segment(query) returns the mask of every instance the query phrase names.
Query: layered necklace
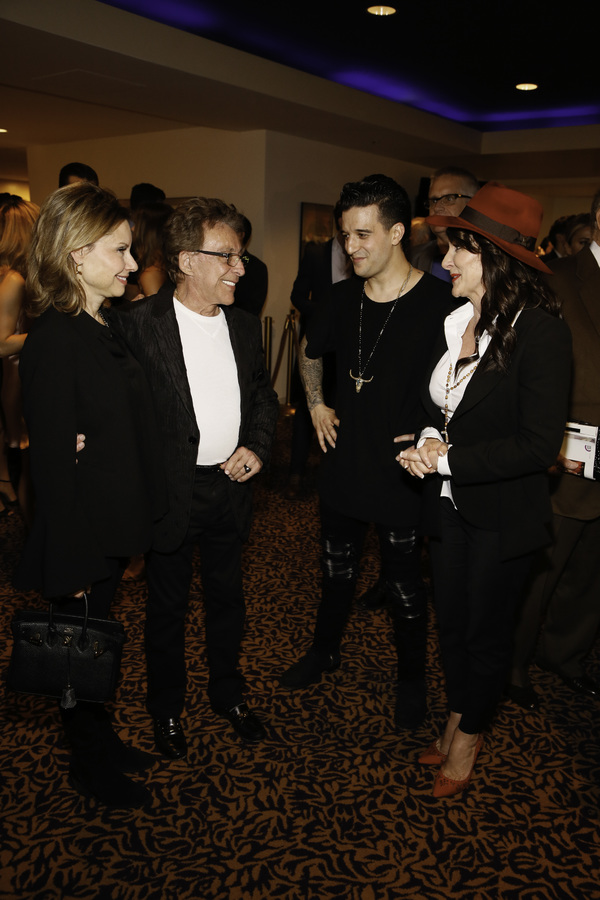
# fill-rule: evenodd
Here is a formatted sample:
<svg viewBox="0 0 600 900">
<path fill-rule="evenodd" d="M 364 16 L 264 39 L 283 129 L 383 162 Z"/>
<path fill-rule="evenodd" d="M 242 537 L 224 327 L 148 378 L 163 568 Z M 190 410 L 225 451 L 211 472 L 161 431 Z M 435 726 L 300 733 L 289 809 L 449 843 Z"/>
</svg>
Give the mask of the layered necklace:
<svg viewBox="0 0 600 900">
<path fill-rule="evenodd" d="M 453 366 L 451 361 L 450 363 L 446 379 L 445 392 L 444 419 L 444 428 L 442 431 L 445 443 L 449 443 L 448 432 L 448 426 L 450 419 L 448 402 L 449 403 L 450 392 L 454 390 L 473 374 L 479 365 L 480 359 L 478 358 L 474 365 L 457 381 L 451 384 L 451 378 L 453 371 Z M 476 338 L 476 344 L 478 345 L 480 339 Z"/>
<path fill-rule="evenodd" d="M 374 375 L 365 380 L 364 375 L 382 335 L 394 311 L 394 310 L 408 283 L 412 273 L 413 267 L 409 264 L 409 270 L 397 296 L 392 303 L 390 310 L 378 334 L 364 366 L 362 362 L 362 345 L 363 315 L 365 291 L 365 284 L 363 284 L 361 299 L 359 322 L 358 355 L 358 376 L 354 375 L 351 368 L 348 372 L 351 378 L 355 383 L 356 394 L 360 393 L 363 384 L 367 384 L 373 381 Z"/>
</svg>

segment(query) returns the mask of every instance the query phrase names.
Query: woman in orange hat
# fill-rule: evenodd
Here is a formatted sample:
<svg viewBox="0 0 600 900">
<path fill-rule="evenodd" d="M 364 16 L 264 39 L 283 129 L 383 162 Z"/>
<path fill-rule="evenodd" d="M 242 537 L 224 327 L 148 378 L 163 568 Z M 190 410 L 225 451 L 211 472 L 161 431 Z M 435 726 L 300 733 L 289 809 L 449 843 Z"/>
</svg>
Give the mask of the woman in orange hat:
<svg viewBox="0 0 600 900">
<path fill-rule="evenodd" d="M 489 182 L 472 198 L 459 217 L 430 216 L 427 223 L 447 227 L 450 246 L 442 264 L 451 274 L 453 296 L 467 300 L 447 317 L 422 395 L 428 422 L 414 446 L 396 458 L 410 474 L 422 478 L 437 473 L 440 478 L 439 522 L 441 542 L 431 541 L 435 600 L 450 713 L 443 732 L 419 758 L 420 763 L 440 765 L 433 790 L 436 798 L 458 793 L 468 785 L 483 741 L 481 733 L 490 720 L 501 695 L 510 661 L 514 616 L 533 552 L 550 541 L 551 512 L 546 471 L 555 461 L 563 438 L 570 378 L 571 344 L 569 329 L 559 316 L 558 302 L 542 273 L 550 271 L 534 252 L 543 210 L 536 200 L 498 184 Z"/>
</svg>

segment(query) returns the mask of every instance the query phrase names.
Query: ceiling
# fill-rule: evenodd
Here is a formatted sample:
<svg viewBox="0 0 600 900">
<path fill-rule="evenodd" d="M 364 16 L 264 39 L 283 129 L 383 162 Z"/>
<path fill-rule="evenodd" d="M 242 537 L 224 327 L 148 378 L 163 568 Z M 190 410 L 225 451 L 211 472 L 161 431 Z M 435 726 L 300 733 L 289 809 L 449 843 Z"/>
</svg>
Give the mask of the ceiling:
<svg viewBox="0 0 600 900">
<path fill-rule="evenodd" d="M 477 5 L 470 0 L 387 1 L 399 11 L 387 17 L 368 14 L 369 0 L 306 0 L 296 4 L 270 0 L 177 0 L 100 0 L 105 3 L 279 63 L 486 131 L 600 123 L 600 98 L 596 81 L 597 29 L 582 27 L 581 14 L 596 7 L 590 3 L 578 4 L 576 16 L 563 6 L 558 17 L 536 0 L 491 0 Z M 540 86 L 536 92 L 515 91 L 516 83 L 533 82 Z"/>
<path fill-rule="evenodd" d="M 305 0 L 297 6 L 257 0 L 56 0 L 0 0 L 0 125 L 9 131 L 0 137 L 0 178 L 27 179 L 26 147 L 31 146 L 198 126 L 235 130 L 270 129 L 434 167 L 444 164 L 472 165 L 487 140 L 485 163 L 477 168 L 480 178 L 596 176 L 600 169 L 600 101 L 595 86 L 596 30 L 582 28 L 562 10 L 559 30 L 548 15 L 540 22 L 539 5 L 528 0 L 481 3 L 476 12 L 473 2 L 412 1 L 390 18 L 367 15 L 366 0 Z M 539 82 L 538 92 L 518 93 L 513 84 L 522 80 Z M 551 137 L 523 143 L 518 137 L 524 127 Z"/>
</svg>

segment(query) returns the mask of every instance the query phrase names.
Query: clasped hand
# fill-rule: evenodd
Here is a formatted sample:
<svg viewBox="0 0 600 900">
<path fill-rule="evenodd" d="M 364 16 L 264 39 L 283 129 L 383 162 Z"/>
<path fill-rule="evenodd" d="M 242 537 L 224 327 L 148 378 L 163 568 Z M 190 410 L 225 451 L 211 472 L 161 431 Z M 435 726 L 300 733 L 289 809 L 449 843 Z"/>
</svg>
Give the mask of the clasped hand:
<svg viewBox="0 0 600 900">
<path fill-rule="evenodd" d="M 437 471 L 439 458 L 446 455 L 448 451 L 448 444 L 436 438 L 427 438 L 420 448 L 413 446 L 400 452 L 396 458 L 403 468 L 415 477 L 423 478 Z M 408 440 L 414 439 L 414 435 L 400 435 L 393 440 L 397 443 Z"/>
</svg>

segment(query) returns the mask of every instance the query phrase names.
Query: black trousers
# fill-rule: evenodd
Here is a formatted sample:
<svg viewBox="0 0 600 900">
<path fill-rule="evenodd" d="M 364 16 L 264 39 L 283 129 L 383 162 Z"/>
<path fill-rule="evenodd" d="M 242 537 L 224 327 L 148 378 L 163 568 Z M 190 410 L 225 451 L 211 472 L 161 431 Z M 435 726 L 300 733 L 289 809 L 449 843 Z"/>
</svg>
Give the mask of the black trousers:
<svg viewBox="0 0 600 900">
<path fill-rule="evenodd" d="M 435 604 L 440 632 L 440 643 L 446 679 L 447 696 L 450 710 L 462 714 L 460 729 L 469 734 L 479 733 L 488 723 L 502 694 L 511 659 L 514 622 L 524 583 L 531 565 L 531 555 L 508 560 L 501 560 L 499 533 L 480 529 L 469 524 L 454 507 L 450 500 L 444 498 L 441 503 L 441 542 L 436 546 L 431 542 Z"/>
<path fill-rule="evenodd" d="M 179 716 L 183 710 L 186 688 L 185 643 L 185 623 L 193 572 L 193 557 L 195 546 L 199 547 L 205 611 L 206 646 L 209 675 L 208 694 L 212 705 L 230 708 L 241 703 L 245 681 L 238 668 L 238 660 L 245 620 L 245 608 L 241 571 L 242 541 L 237 531 L 231 506 L 227 476 L 216 467 L 205 468 L 197 467 L 196 473 L 189 529 L 183 544 L 173 553 L 150 552 L 146 559 L 148 589 L 145 634 L 148 680 L 147 708 L 153 717 L 164 719 Z"/>
<path fill-rule="evenodd" d="M 321 563 L 323 575 L 322 592 L 312 645 L 318 652 L 337 653 L 353 600 L 363 545 L 369 523 L 340 513 L 321 502 L 322 552 Z M 420 547 L 415 528 L 408 526 L 393 526 L 376 522 L 375 527 L 379 538 L 381 558 L 381 578 L 386 582 L 393 618 L 416 618 L 426 613 L 426 598 L 420 570 Z"/>
<path fill-rule="evenodd" d="M 553 515 L 554 544 L 537 555 L 527 588 L 516 631 L 511 680 L 517 684 L 528 684 L 527 669 L 534 656 L 537 644 L 537 658 L 544 667 L 553 669 L 568 677 L 578 677 L 585 673 L 584 662 L 593 645 L 600 626 L 600 518 L 587 521 Z M 543 629 L 538 643 L 538 636 L 543 622 Z"/>
</svg>

